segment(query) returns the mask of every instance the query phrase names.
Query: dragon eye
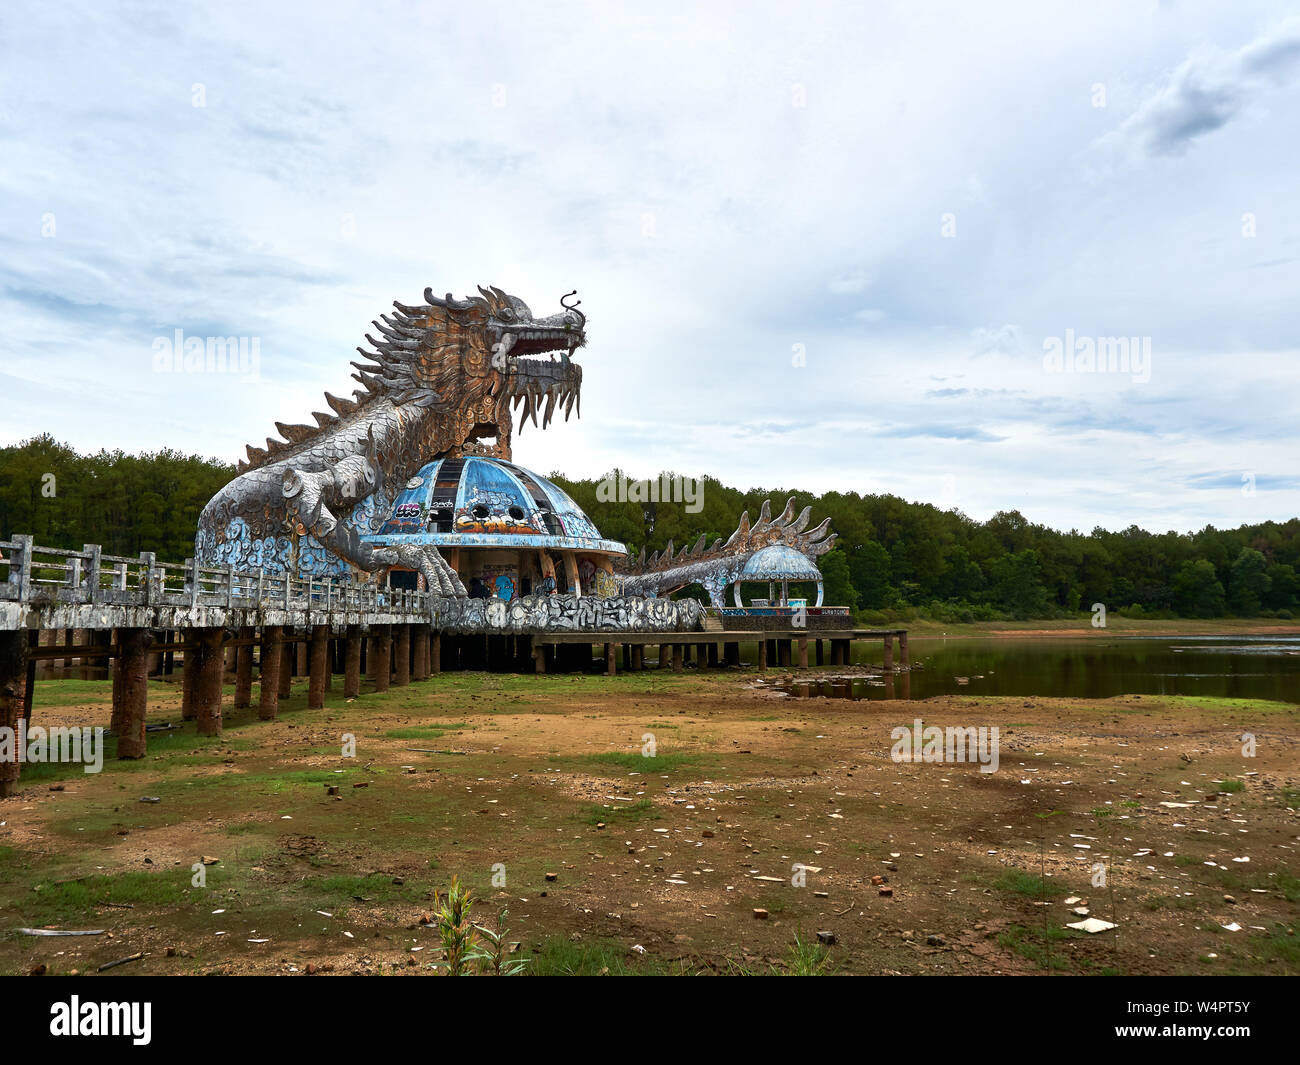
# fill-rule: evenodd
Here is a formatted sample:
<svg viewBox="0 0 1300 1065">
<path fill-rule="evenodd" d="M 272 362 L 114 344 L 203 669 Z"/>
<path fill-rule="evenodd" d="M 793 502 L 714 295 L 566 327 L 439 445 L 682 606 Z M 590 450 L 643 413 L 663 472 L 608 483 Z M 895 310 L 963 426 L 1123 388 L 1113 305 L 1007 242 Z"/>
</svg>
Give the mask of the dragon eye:
<svg viewBox="0 0 1300 1065">
<path fill-rule="evenodd" d="M 509 308 L 504 308 L 501 312 L 500 317 L 506 321 L 513 321 L 515 317 L 515 314 L 513 310 Z"/>
</svg>

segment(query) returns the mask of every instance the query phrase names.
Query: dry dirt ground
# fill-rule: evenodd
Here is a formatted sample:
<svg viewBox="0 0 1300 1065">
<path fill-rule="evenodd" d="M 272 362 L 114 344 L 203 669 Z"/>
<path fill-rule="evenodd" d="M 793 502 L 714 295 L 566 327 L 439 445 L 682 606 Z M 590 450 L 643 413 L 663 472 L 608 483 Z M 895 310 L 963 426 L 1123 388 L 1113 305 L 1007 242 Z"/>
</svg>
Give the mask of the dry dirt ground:
<svg viewBox="0 0 1300 1065">
<path fill-rule="evenodd" d="M 157 682 L 151 691 L 151 723 L 180 726 L 150 735 L 150 755 L 87 775 L 77 766 L 25 766 L 21 795 L 0 803 L 0 972 L 94 973 L 100 964 L 144 953 L 109 973 L 432 973 L 441 957 L 436 928 L 424 923 L 454 875 L 476 891 L 475 919 L 490 926 L 507 907 L 507 940 L 531 973 L 831 972 L 873 974 L 1300 973 L 1300 708 L 1280 703 L 1144 696 L 1104 700 L 946 697 L 914 702 L 793 699 L 775 691 L 781 672 L 687 670 L 606 676 L 450 674 L 344 703 L 337 678 L 324 710 L 308 711 L 300 682 L 274 723 L 229 708 L 224 737 L 205 741 L 179 720 L 179 684 Z M 1000 767 L 893 761 L 891 730 L 920 718 L 926 726 L 1000 727 Z M 41 681 L 32 724 L 108 725 L 108 682 Z M 1096 935 L 1068 929 L 1076 906 L 1119 927 Z M 18 928 L 103 929 L 98 936 L 31 937 Z M 1255 756 L 1243 756 L 1243 733 L 1254 735 Z M 1106 867 L 1106 886 L 1093 886 L 1098 862 Z"/>
</svg>

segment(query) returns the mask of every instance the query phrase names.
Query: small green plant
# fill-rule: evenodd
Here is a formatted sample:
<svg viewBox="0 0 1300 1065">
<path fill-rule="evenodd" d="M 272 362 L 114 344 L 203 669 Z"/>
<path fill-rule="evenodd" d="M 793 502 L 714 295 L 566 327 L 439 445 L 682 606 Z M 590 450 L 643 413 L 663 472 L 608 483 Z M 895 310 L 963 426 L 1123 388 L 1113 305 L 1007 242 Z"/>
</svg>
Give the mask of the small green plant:
<svg viewBox="0 0 1300 1065">
<path fill-rule="evenodd" d="M 527 959 L 509 959 L 506 940 L 507 934 L 506 920 L 509 910 L 503 907 L 498 914 L 495 931 L 479 924 L 473 927 L 482 938 L 469 952 L 467 960 L 476 966 L 478 972 L 499 976 L 514 976 L 522 973 L 527 964 Z"/>
<path fill-rule="evenodd" d="M 435 892 L 436 917 L 444 954 L 445 975 L 458 976 L 465 974 L 473 951 L 478 943 L 478 934 L 470 919 L 470 914 L 474 901 L 471 889 L 461 887 L 458 877 L 454 877 L 445 897 Z"/>
<path fill-rule="evenodd" d="M 1237 779 L 1227 779 L 1219 782 L 1218 789 L 1220 793 L 1235 793 L 1243 791 L 1245 786 L 1241 780 Z"/>
<path fill-rule="evenodd" d="M 794 942 L 789 951 L 786 970 L 789 976 L 818 976 L 830 974 L 831 960 L 827 948 L 815 939 L 804 939 L 800 933 L 796 932 Z"/>
</svg>

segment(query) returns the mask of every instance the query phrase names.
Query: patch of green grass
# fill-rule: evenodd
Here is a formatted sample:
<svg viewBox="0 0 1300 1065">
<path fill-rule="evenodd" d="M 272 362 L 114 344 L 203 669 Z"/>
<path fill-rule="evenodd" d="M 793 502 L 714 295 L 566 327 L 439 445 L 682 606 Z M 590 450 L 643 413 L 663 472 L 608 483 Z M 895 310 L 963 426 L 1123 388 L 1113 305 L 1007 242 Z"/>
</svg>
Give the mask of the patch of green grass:
<svg viewBox="0 0 1300 1065">
<path fill-rule="evenodd" d="M 103 904 L 129 905 L 135 908 L 164 908 L 172 910 L 182 907 L 194 897 L 191 882 L 192 873 L 188 867 L 155 872 L 129 871 L 111 875 L 94 875 L 67 881 L 44 881 L 36 884 L 29 895 L 9 907 L 30 925 L 57 924 L 72 920 L 94 924 L 96 919 L 103 920 L 103 911 L 96 908 Z M 208 889 L 215 887 L 214 880 L 220 880 L 223 874 L 214 867 L 207 869 Z"/>
<path fill-rule="evenodd" d="M 787 975 L 798 976 L 814 976 L 831 975 L 833 971 L 828 949 L 816 939 L 805 939 L 800 932 L 795 934 L 795 941 L 788 952 L 786 968 Z"/>
<path fill-rule="evenodd" d="M 400 884 L 394 883 L 394 877 L 389 874 L 376 872 L 365 875 L 336 874 L 327 876 L 305 878 L 302 882 L 302 888 L 311 897 L 326 900 L 336 906 L 358 898 L 373 902 L 391 902 L 400 901 L 414 903 L 425 901 L 431 889 L 427 885 L 407 880 Z"/>
<path fill-rule="evenodd" d="M 1154 912 L 1166 909 L 1181 911 L 1190 911 L 1198 908 L 1195 898 L 1179 895 L 1171 896 L 1151 896 L 1142 901 L 1142 906 L 1149 911 Z"/>
<path fill-rule="evenodd" d="M 532 975 L 571 975 L 590 976 L 665 975 L 684 974 L 692 970 L 687 966 L 680 965 L 674 967 L 651 955 L 632 954 L 626 946 L 611 940 L 588 940 L 574 941 L 566 938 L 554 937 L 543 941 L 539 950 L 532 955 L 532 960 L 526 972 Z"/>
<path fill-rule="evenodd" d="M 1300 935 L 1296 935 L 1296 929 L 1278 923 L 1266 934 L 1254 933 L 1248 941 L 1251 953 L 1257 958 L 1267 963 L 1281 963 L 1290 974 L 1300 971 Z"/>
<path fill-rule="evenodd" d="M 650 799 L 643 798 L 632 803 L 612 805 L 608 807 L 596 804 L 587 807 L 580 813 L 580 818 L 587 824 L 594 825 L 602 822 L 608 824 L 649 820 L 657 820 L 661 816 Z"/>
<path fill-rule="evenodd" d="M 653 756 L 645 756 L 639 752 L 624 752 L 612 751 L 579 756 L 577 760 L 595 764 L 615 766 L 631 771 L 646 773 L 664 773 L 683 766 L 690 765 L 699 760 L 699 756 L 678 752 L 660 752 Z"/>
<path fill-rule="evenodd" d="M 1010 950 L 1047 971 L 1070 971 L 1072 967 L 1067 956 L 1054 948 L 1054 943 L 1079 937 L 1070 930 L 1053 926 L 1045 928 L 1031 929 L 1023 925 L 1013 925 L 997 937 L 998 944 L 1004 949 Z"/>
<path fill-rule="evenodd" d="M 1045 900 L 1054 896 L 1059 889 L 1049 881 L 1040 876 L 1034 875 L 1015 869 L 1008 869 L 992 882 L 995 889 L 1037 900 Z"/>
<path fill-rule="evenodd" d="M 1218 789 L 1220 793 L 1237 793 L 1243 791 L 1245 787 L 1244 782 L 1238 779 L 1227 779 L 1219 782 Z"/>
<path fill-rule="evenodd" d="M 434 740 L 442 738 L 448 733 L 473 727 L 467 722 L 462 722 L 405 727 L 389 730 L 383 733 L 386 738 L 404 740 Z"/>
</svg>

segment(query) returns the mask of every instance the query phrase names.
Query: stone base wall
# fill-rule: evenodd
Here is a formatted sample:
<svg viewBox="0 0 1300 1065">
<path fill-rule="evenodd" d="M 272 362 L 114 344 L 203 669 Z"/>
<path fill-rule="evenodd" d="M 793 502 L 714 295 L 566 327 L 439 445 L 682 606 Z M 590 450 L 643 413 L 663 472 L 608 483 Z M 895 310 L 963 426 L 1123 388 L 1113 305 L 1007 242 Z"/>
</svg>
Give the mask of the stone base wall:
<svg viewBox="0 0 1300 1065">
<path fill-rule="evenodd" d="M 432 603 L 432 626 L 440 632 L 520 634 L 571 631 L 584 632 L 688 632 L 701 630 L 704 605 L 696 599 L 675 600 L 635 597 L 606 598 L 565 595 L 530 595 L 508 600 L 499 599 L 435 598 Z"/>
</svg>

